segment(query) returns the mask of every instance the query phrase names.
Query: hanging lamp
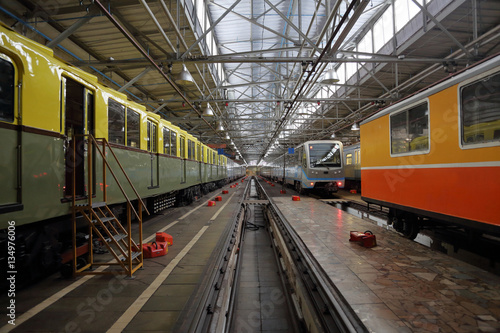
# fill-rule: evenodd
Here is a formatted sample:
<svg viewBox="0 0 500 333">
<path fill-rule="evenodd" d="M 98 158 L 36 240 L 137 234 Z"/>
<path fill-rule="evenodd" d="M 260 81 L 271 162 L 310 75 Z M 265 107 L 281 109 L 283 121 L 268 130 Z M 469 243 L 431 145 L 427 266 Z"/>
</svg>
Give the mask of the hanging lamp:
<svg viewBox="0 0 500 333">
<path fill-rule="evenodd" d="M 326 84 L 331 84 L 338 83 L 339 81 L 339 79 L 335 69 L 333 68 L 326 72 L 322 80 L 321 79 L 321 83 Z"/>
<path fill-rule="evenodd" d="M 216 131 L 223 131 L 224 129 L 221 122 L 219 121 L 217 126 Z"/>
<path fill-rule="evenodd" d="M 205 116 L 214 116 L 213 110 L 212 109 L 209 103 L 207 103 L 207 105 L 205 109 L 204 110 L 202 115 Z"/>
<path fill-rule="evenodd" d="M 183 67 L 181 71 L 178 75 L 175 81 L 175 83 L 182 86 L 194 84 L 194 80 L 192 76 L 183 63 Z"/>
</svg>

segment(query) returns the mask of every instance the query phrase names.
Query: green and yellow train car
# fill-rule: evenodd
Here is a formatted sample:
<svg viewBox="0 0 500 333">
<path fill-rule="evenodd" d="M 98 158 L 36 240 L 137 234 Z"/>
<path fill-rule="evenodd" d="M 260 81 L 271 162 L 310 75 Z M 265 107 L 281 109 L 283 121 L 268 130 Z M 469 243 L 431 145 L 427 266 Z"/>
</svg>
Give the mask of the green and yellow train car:
<svg viewBox="0 0 500 333">
<path fill-rule="evenodd" d="M 99 83 L 97 78 L 54 57 L 52 50 L 18 34 L 4 25 L 0 25 L 0 123 L 0 163 L 1 167 L 0 178 L 0 230 L 5 231 L 10 223 L 15 225 L 18 245 L 24 244 L 18 255 L 25 261 L 18 264 L 29 266 L 38 260 L 48 267 L 57 266 L 58 254 L 65 245 L 65 234 L 70 229 L 66 217 L 70 214 L 73 195 L 82 201 L 91 195 L 97 200 L 101 200 L 106 186 L 108 204 L 118 205 L 124 201 L 117 184 L 110 175 L 104 183 L 101 157 L 93 150 L 93 189 L 88 188 L 88 135 L 107 140 L 140 195 L 153 210 L 161 210 L 171 205 L 176 200 L 179 204 L 189 203 L 200 195 L 223 185 L 228 179 L 243 176 L 245 171 L 237 167 L 229 175 L 227 158 L 213 150 L 185 131 L 163 119 L 158 115 L 147 111 L 144 106 L 128 100 L 127 96 Z M 6 233 L 0 233 L 0 247 L 5 243 Z M 117 168 L 116 162 L 110 159 L 111 168 Z M 131 198 L 133 191 L 125 186 Z"/>
</svg>

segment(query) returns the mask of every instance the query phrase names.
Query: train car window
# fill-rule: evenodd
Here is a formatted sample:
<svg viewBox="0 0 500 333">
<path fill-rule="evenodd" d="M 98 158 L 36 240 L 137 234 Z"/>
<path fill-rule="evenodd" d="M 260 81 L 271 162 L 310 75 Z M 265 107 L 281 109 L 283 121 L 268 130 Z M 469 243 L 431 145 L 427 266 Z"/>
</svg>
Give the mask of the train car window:
<svg viewBox="0 0 500 333">
<path fill-rule="evenodd" d="M 216 152 L 213 152 L 213 156 L 212 160 L 214 165 L 217 165 Z"/>
<path fill-rule="evenodd" d="M 177 153 L 177 133 L 174 131 L 170 131 L 170 136 L 171 154 L 173 156 L 178 156 Z"/>
<path fill-rule="evenodd" d="M 127 134 L 126 132 L 127 138 L 127 146 L 132 147 L 140 147 L 140 115 L 136 112 L 131 109 L 127 109 Z"/>
<path fill-rule="evenodd" d="M 15 90 L 15 69 L 12 63 L 0 57 L 0 73 L 3 73 L 0 76 L 0 121 L 13 122 L 14 120 L 14 112 Z"/>
<path fill-rule="evenodd" d="M 170 139 L 171 139 L 170 134 L 170 129 L 166 127 L 164 127 L 163 130 L 163 137 L 164 149 L 163 153 L 169 155 L 171 155 L 171 150 Z"/>
<path fill-rule="evenodd" d="M 202 162 L 206 162 L 204 161 L 205 153 L 205 149 L 206 149 L 203 145 L 200 150 L 200 161 Z"/>
<path fill-rule="evenodd" d="M 341 162 L 341 146 L 337 143 L 323 142 L 325 143 L 317 143 L 308 145 L 309 149 L 309 161 L 311 168 L 328 167 L 341 167 L 342 163 Z"/>
<path fill-rule="evenodd" d="M 190 159 L 194 160 L 195 158 L 195 143 L 191 140 L 188 139 L 188 159 Z"/>
<path fill-rule="evenodd" d="M 198 143 L 197 146 L 197 159 L 198 161 L 202 161 L 202 149 L 200 143 Z"/>
<path fill-rule="evenodd" d="M 125 145 L 125 107 L 119 103 L 109 98 L 108 103 L 108 141 L 110 142 Z"/>
<path fill-rule="evenodd" d="M 157 125 L 151 121 L 147 120 L 147 149 L 149 152 L 156 153 L 157 151 Z"/>
<path fill-rule="evenodd" d="M 467 146 L 467 145 L 484 144 L 500 141 L 500 73 L 497 73 L 465 86 L 460 89 L 460 97 L 461 137 L 462 145 Z"/>
<path fill-rule="evenodd" d="M 347 154 L 346 157 L 346 165 L 352 165 L 352 154 Z"/>
<path fill-rule="evenodd" d="M 391 154 L 401 154 L 417 152 L 425 152 L 429 150 L 429 111 L 427 101 L 404 111 L 390 115 L 391 150 Z"/>
</svg>

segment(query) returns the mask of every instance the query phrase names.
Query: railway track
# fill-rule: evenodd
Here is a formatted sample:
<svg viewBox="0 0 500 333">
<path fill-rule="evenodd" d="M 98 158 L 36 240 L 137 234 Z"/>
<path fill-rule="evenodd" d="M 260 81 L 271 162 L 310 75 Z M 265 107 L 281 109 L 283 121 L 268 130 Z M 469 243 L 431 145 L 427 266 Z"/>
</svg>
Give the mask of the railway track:
<svg viewBox="0 0 500 333">
<path fill-rule="evenodd" d="M 368 332 L 346 301 L 341 296 L 310 252 L 306 248 L 267 193 L 254 177 L 246 185 L 245 193 L 241 200 L 239 211 L 234 213 L 234 220 L 221 247 L 222 251 L 212 270 L 212 276 L 206 278 L 208 287 L 202 301 L 193 312 L 194 319 L 187 332 L 204 332 L 208 331 L 229 332 L 234 324 L 234 311 L 239 285 L 242 255 L 240 250 L 247 230 L 257 225 L 265 225 L 271 239 L 271 246 L 274 251 L 286 301 L 282 306 L 287 307 L 292 318 L 286 319 L 291 321 L 290 327 L 297 332 L 305 330 L 319 332 Z M 253 219 L 248 219 L 251 206 Z"/>
</svg>

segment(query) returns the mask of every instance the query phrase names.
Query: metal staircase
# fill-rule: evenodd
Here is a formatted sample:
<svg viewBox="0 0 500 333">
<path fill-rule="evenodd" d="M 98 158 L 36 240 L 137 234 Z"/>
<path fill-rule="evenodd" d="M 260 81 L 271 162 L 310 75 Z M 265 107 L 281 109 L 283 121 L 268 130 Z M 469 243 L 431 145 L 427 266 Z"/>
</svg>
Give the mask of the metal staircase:
<svg viewBox="0 0 500 333">
<path fill-rule="evenodd" d="M 77 201 L 76 188 L 76 172 L 73 172 L 72 218 L 73 236 L 73 275 L 96 274 L 117 274 L 117 270 L 93 270 L 94 266 L 104 265 L 117 266 L 119 274 L 125 274 L 131 277 L 135 271 L 143 266 L 142 243 L 142 213 L 143 209 L 149 214 L 146 207 L 106 139 L 102 138 L 97 139 L 90 135 L 84 135 L 86 148 L 86 160 L 87 164 L 86 171 L 87 184 L 85 202 Z M 111 173 L 126 202 L 126 221 L 123 225 L 107 203 L 107 187 L 106 180 L 107 170 Z M 78 267 L 78 257 L 77 240 L 78 222 L 83 219 L 88 227 L 88 258 L 84 264 Z M 137 206 L 137 211 L 119 181 L 108 160 L 108 156 L 113 158 L 119 167 L 136 196 Z M 93 201 L 96 180 L 93 156 L 99 154 L 102 160 L 102 201 Z M 105 262 L 95 262 L 94 257 L 94 248 L 96 243 L 104 246 L 112 256 L 112 260 Z M 72 150 L 73 148 L 72 160 L 73 166 L 76 161 L 76 140 L 73 139 Z M 134 216 L 137 221 L 136 236 L 132 232 L 132 220 Z"/>
</svg>

